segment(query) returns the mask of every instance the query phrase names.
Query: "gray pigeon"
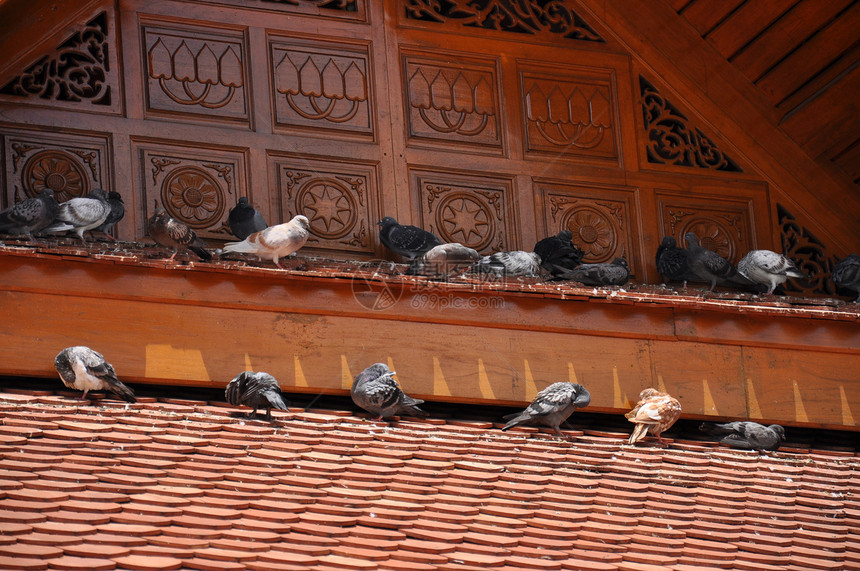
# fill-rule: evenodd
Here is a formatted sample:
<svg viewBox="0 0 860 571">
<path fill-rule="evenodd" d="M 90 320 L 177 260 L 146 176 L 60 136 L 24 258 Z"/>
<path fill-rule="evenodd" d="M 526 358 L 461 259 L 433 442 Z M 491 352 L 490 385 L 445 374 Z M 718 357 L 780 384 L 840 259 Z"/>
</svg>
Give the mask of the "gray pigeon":
<svg viewBox="0 0 860 571">
<path fill-rule="evenodd" d="M 856 254 L 851 254 L 844 258 L 834 265 L 831 275 L 832 280 L 836 286 L 855 292 L 858 296 L 855 301 L 860 303 L 860 257 Z"/>
<path fill-rule="evenodd" d="M 482 257 L 480 261 L 472 267 L 474 271 L 512 276 L 526 276 L 533 277 L 539 275 L 541 268 L 541 260 L 539 255 L 533 252 L 517 251 L 512 251 L 508 252 L 497 252 L 490 255 Z"/>
<path fill-rule="evenodd" d="M 261 231 L 252 234 L 240 242 L 231 242 L 224 245 L 224 252 L 238 252 L 254 254 L 261 258 L 272 260 L 277 267 L 284 269 L 279 263 L 279 259 L 292 255 L 306 244 L 310 234 L 310 226 L 309 219 L 303 215 L 296 215 L 289 222 L 265 228 Z"/>
<path fill-rule="evenodd" d="M 533 250 L 540 258 L 542 267 L 554 276 L 558 274 L 575 268 L 582 263 L 584 252 L 572 242 L 572 232 L 568 230 L 561 230 L 557 235 L 544 238 L 536 243 Z"/>
<path fill-rule="evenodd" d="M 107 363 L 103 355 L 85 346 L 73 346 L 62 350 L 55 358 L 55 367 L 63 383 L 70 388 L 85 391 L 82 398 L 86 398 L 87 393 L 91 390 L 106 390 L 115 394 L 125 401 L 132 403 L 136 402 L 133 391 L 119 380 L 111 364 Z"/>
<path fill-rule="evenodd" d="M 425 401 L 410 397 L 401 390 L 397 382 L 392 378 L 396 373 L 390 370 L 385 363 L 375 363 L 357 375 L 351 388 L 351 396 L 354 403 L 358 406 L 372 414 L 378 415 L 376 420 L 396 415 L 424 417 L 428 413 L 417 407 Z"/>
<path fill-rule="evenodd" d="M 605 263 L 583 264 L 571 270 L 557 273 L 557 278 L 575 281 L 587 285 L 595 286 L 622 285 L 628 281 L 629 277 L 629 269 L 626 261 L 622 258 L 617 258 L 611 263 Z"/>
<path fill-rule="evenodd" d="M 121 194 L 115 191 L 108 192 L 108 201 L 110 205 L 110 212 L 104 222 L 98 227 L 93 229 L 94 232 L 97 231 L 102 233 L 112 240 L 117 241 L 108 233 L 124 216 L 125 212 L 123 200 Z"/>
<path fill-rule="evenodd" d="M 425 275 L 431 277 L 446 278 L 465 266 L 472 265 L 481 258 L 477 251 L 457 243 L 448 243 L 433 247 L 418 260 L 414 261 L 407 273 Z"/>
<path fill-rule="evenodd" d="M 688 264 L 691 270 L 700 280 L 710 283 L 709 291 L 713 291 L 717 283 L 733 285 L 751 285 L 750 281 L 738 274 L 736 268 L 727 260 L 718 254 L 699 245 L 698 240 L 694 233 L 690 232 L 684 234 L 687 246 L 686 251 Z"/>
<path fill-rule="evenodd" d="M 401 225 L 393 217 L 385 217 L 377 223 L 381 227 L 379 235 L 381 242 L 389 249 L 395 253 L 406 258 L 411 261 L 423 255 L 434 247 L 442 244 L 441 240 L 432 233 L 412 225 Z"/>
<path fill-rule="evenodd" d="M 775 288 L 786 281 L 789 277 L 798 278 L 807 278 L 807 276 L 797 268 L 794 262 L 785 256 L 769 250 L 752 250 L 741 259 L 737 267 L 738 273 L 752 282 L 764 285 L 768 287 L 766 294 L 772 294 Z"/>
<path fill-rule="evenodd" d="M 32 234 L 41 231 L 53 223 L 59 211 L 59 206 L 51 189 L 43 189 L 37 197 L 27 198 L 0 212 L 0 233 L 14 235 L 23 234 L 32 240 Z"/>
<path fill-rule="evenodd" d="M 73 198 L 61 204 L 55 222 L 44 231 L 49 232 L 60 232 L 73 230 L 85 245 L 84 233 L 89 230 L 95 229 L 105 222 L 111 211 L 111 206 L 109 202 L 107 193 L 102 189 L 94 189 L 85 197 Z"/>
<path fill-rule="evenodd" d="M 203 261 L 211 261 L 211 254 L 206 250 L 204 242 L 198 238 L 195 232 L 185 224 L 169 216 L 163 208 L 158 208 L 148 221 L 148 231 L 151 238 L 159 245 L 172 249 L 173 252 L 169 259 L 173 260 L 180 249 L 187 249 L 192 251 Z"/>
<path fill-rule="evenodd" d="M 768 450 L 773 451 L 777 450 L 785 439 L 784 427 L 777 425 L 765 426 L 754 422 L 744 421 L 746 422 L 733 422 L 722 424 L 708 424 L 704 423 L 699 426 L 700 430 L 709 434 L 724 437 L 719 441 L 734 448 L 750 450 Z"/>
<path fill-rule="evenodd" d="M 252 206 L 246 196 L 241 196 L 236 206 L 230 210 L 228 217 L 228 225 L 232 233 L 240 240 L 244 240 L 253 233 L 261 231 L 268 227 L 261 213 Z"/>
<path fill-rule="evenodd" d="M 690 270 L 687 260 L 687 255 L 685 250 L 678 247 L 675 238 L 669 236 L 665 236 L 657 250 L 655 260 L 658 271 L 665 282 L 676 281 L 682 281 L 685 289 L 688 281 L 699 281 L 700 278 Z"/>
<path fill-rule="evenodd" d="M 504 416 L 503 419 L 508 422 L 501 430 L 506 430 L 521 424 L 538 424 L 548 426 L 554 429 L 557 435 L 563 436 L 559 427 L 575 410 L 583 408 L 590 404 L 590 394 L 581 384 L 566 382 L 558 382 L 550 385 L 538 393 L 535 399 L 524 411 Z"/>
<path fill-rule="evenodd" d="M 266 409 L 266 419 L 271 420 L 271 409 L 288 410 L 288 407 L 282 397 L 279 385 L 276 379 L 268 373 L 260 372 L 243 371 L 228 383 L 225 392 L 226 399 L 233 406 L 245 405 L 254 409 L 250 417 L 256 417 L 258 409 Z"/>
</svg>

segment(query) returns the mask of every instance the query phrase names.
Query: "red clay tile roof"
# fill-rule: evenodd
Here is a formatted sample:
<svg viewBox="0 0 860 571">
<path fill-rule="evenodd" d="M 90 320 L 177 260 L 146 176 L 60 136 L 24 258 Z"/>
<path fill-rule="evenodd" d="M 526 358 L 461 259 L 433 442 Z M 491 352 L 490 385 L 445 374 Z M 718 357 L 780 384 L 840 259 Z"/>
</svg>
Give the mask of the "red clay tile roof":
<svg viewBox="0 0 860 571">
<path fill-rule="evenodd" d="M 550 569 L 652 571 L 705 569 L 774 570 L 860 569 L 860 461 L 855 452 L 794 448 L 770 454 L 734 451 L 711 443 L 674 440 L 667 449 L 626 445 L 623 433 L 572 430 L 563 441 L 547 431 L 524 427 L 501 433 L 499 424 L 484 421 L 395 419 L 392 423 L 373 422 L 346 411 L 273 411 L 273 423 L 230 417 L 236 411 L 222 402 L 145 398 L 132 405 L 106 400 L 92 404 L 47 391 L 0 391 L 0 569 L 281 571 L 296 570 Z"/>
</svg>

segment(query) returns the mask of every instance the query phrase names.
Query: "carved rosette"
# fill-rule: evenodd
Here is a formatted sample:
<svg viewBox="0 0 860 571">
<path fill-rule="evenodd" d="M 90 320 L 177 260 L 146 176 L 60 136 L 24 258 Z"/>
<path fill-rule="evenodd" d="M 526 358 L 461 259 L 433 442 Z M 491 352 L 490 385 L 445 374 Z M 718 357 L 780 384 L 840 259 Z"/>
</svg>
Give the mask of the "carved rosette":
<svg viewBox="0 0 860 571">
<path fill-rule="evenodd" d="M 308 241 L 308 246 L 340 252 L 347 251 L 371 254 L 374 249 L 371 233 L 376 229 L 377 216 L 372 205 L 375 201 L 375 190 L 372 186 L 375 174 L 372 168 L 361 165 L 335 164 L 322 161 L 314 161 L 315 167 L 308 168 L 308 160 L 301 160 L 301 166 L 288 159 L 275 160 L 284 221 L 300 214 L 307 216 L 310 222 L 311 236 Z"/>
<path fill-rule="evenodd" d="M 634 261 L 630 259 L 629 236 L 626 203 L 607 200 L 600 200 L 556 193 L 548 193 L 547 198 L 550 208 L 551 225 L 550 234 L 559 229 L 571 230 L 573 243 L 584 252 L 583 260 L 588 263 L 610 262 L 617 257 L 625 257 L 632 268 Z"/>
<path fill-rule="evenodd" d="M 781 239 L 782 253 L 795 262 L 800 270 L 810 277 L 806 280 L 790 279 L 782 286 L 786 292 L 800 293 L 804 295 L 818 294 L 831 296 L 836 294 L 836 288 L 830 276 L 837 259 L 829 254 L 824 244 L 814 236 L 810 230 L 799 222 L 797 218 L 782 205 L 777 203 L 777 212 Z"/>
<path fill-rule="evenodd" d="M 370 97 L 371 91 L 368 54 L 366 50 L 344 45 L 339 46 L 331 42 L 320 43 L 308 42 L 289 44 L 283 41 L 274 41 L 271 45 L 272 72 L 277 125 L 284 127 L 302 127 L 355 134 L 372 137 L 374 132 L 373 112 Z"/>
<path fill-rule="evenodd" d="M 735 264 L 739 261 L 740 257 L 751 249 L 750 225 L 750 212 L 741 206 L 710 206 L 704 203 L 694 202 L 670 201 L 661 203 L 664 230 L 664 235 L 674 236 L 681 247 L 685 246 L 684 235 L 688 232 L 694 233 L 702 246 L 717 253 Z"/>
</svg>

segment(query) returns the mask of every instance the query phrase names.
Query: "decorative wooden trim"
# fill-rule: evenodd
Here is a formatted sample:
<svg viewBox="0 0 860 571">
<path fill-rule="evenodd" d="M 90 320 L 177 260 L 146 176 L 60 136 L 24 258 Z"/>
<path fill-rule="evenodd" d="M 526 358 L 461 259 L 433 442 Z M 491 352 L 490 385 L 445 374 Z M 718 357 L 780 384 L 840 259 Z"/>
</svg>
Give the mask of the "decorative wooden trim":
<svg viewBox="0 0 860 571">
<path fill-rule="evenodd" d="M 776 203 L 782 253 L 797 263 L 798 267 L 810 278 L 806 280 L 790 279 L 782 286 L 786 292 L 799 293 L 806 295 L 827 295 L 832 296 L 836 294 L 836 287 L 830 277 L 836 258 L 828 253 L 827 248 L 807 227 L 803 226 L 793 214 L 782 204 Z"/>
</svg>

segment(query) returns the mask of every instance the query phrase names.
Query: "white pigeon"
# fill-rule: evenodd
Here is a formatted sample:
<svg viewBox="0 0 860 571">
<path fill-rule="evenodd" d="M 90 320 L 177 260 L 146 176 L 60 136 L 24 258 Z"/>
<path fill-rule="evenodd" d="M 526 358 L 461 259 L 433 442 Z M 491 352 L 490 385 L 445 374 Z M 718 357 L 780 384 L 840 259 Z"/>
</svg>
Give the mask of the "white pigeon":
<svg viewBox="0 0 860 571">
<path fill-rule="evenodd" d="M 77 197 L 60 204 L 59 211 L 53 224 L 43 231 L 48 232 L 58 232 L 72 230 L 78 235 L 85 244 L 84 233 L 102 225 L 111 213 L 111 206 L 108 200 L 107 192 L 101 189 L 94 189 L 85 197 Z"/>
<path fill-rule="evenodd" d="M 67 387 L 84 391 L 83 398 L 92 390 L 106 390 L 115 394 L 124 400 L 131 403 L 136 402 L 133 391 L 118 379 L 113 367 L 105 359 L 102 354 L 85 346 L 74 346 L 63 349 L 55 358 L 55 367 L 62 381 Z"/>
<path fill-rule="evenodd" d="M 488 256 L 483 256 L 479 262 L 472 267 L 474 271 L 490 273 L 494 273 L 498 275 L 519 276 L 528 276 L 532 277 L 537 276 L 540 272 L 541 259 L 539 255 L 533 252 L 519 251 L 495 252 Z"/>
<path fill-rule="evenodd" d="M 308 239 L 310 226 L 308 217 L 302 215 L 298 215 L 288 222 L 273 226 L 252 234 L 240 242 L 231 242 L 224 245 L 224 252 L 238 252 L 254 254 L 262 258 L 272 260 L 274 264 L 280 268 L 285 269 L 279 263 L 279 259 L 292 255 L 306 244 Z"/>
<path fill-rule="evenodd" d="M 786 281 L 789 277 L 800 278 L 807 278 L 807 276 L 797 268 L 794 262 L 785 256 L 776 252 L 768 250 L 752 250 L 745 255 L 738 264 L 737 268 L 739 273 L 752 282 L 768 286 L 767 295 L 772 294 L 775 288 Z"/>
</svg>

